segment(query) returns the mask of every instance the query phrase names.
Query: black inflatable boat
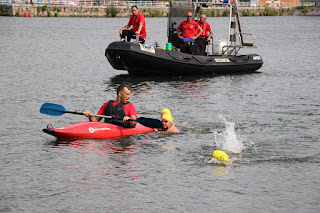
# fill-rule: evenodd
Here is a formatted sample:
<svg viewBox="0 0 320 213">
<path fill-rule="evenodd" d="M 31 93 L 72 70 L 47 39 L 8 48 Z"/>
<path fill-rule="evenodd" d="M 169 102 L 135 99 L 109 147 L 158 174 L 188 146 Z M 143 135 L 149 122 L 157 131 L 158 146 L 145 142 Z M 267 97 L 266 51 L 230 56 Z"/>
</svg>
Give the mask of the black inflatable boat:
<svg viewBox="0 0 320 213">
<path fill-rule="evenodd" d="M 113 68 L 119 70 L 127 70 L 132 75 L 190 75 L 213 74 L 227 74 L 243 72 L 249 72 L 258 70 L 263 64 L 261 57 L 257 54 L 243 55 L 223 55 L 201 56 L 182 53 L 178 51 L 170 51 L 156 48 L 137 43 L 117 41 L 119 42 L 112 42 L 108 47 L 105 54 Z"/>
<path fill-rule="evenodd" d="M 239 15 L 237 9 L 237 0 L 234 4 L 224 3 L 200 3 L 202 2 L 182 4 L 178 2 L 170 2 L 169 18 L 168 23 L 168 41 L 177 48 L 173 50 L 166 50 L 138 43 L 119 41 L 112 42 L 105 51 L 105 55 L 114 69 L 128 71 L 130 75 L 176 75 L 180 76 L 189 75 L 218 74 L 230 74 L 246 72 L 253 72 L 259 69 L 263 63 L 261 56 L 254 54 L 243 55 L 239 54 L 240 49 L 244 47 L 254 47 L 254 35 L 243 33 L 240 26 Z M 212 40 L 207 47 L 207 56 L 188 54 L 180 52 L 181 41 L 177 35 L 176 29 L 181 21 L 185 20 L 185 14 L 189 11 L 194 11 L 194 14 L 199 14 L 201 5 L 207 5 L 210 4 L 217 6 L 228 6 L 230 9 L 230 16 L 228 36 L 228 41 L 224 42 L 219 41 L 218 43 Z M 252 43 L 245 43 L 243 38 L 248 35 L 252 37 Z"/>
</svg>

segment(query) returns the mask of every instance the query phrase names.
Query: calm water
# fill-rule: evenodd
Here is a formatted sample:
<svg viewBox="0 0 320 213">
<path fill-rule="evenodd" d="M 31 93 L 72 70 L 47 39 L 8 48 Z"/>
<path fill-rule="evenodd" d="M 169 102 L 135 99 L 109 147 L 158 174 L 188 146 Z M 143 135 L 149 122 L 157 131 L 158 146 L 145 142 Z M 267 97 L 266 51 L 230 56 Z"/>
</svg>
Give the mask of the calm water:
<svg viewBox="0 0 320 213">
<path fill-rule="evenodd" d="M 243 30 L 255 34 L 258 48 L 243 51 L 260 54 L 265 62 L 259 73 L 213 77 L 203 76 L 183 78 L 161 77 L 128 77 L 125 72 L 113 70 L 104 55 L 105 49 L 109 43 L 117 39 L 118 30 L 127 23 L 128 18 L 32 18 L 0 17 L 0 90 L 1 109 L 0 148 L 0 212 L 222 212 L 320 212 L 320 186 L 319 177 L 320 153 L 320 95 L 319 91 L 320 79 L 319 60 L 320 38 L 319 17 L 254 17 L 241 19 Z M 84 116 L 66 114 L 57 118 L 38 113 L 41 105 L 46 102 L 61 104 L 68 110 L 82 111 L 89 110 L 96 112 L 105 101 L 114 98 L 117 85 L 123 82 L 130 84 L 134 90 L 130 101 L 135 104 L 139 116 L 158 118 L 162 107 L 170 108 L 179 129 L 189 130 L 184 134 L 160 135 L 153 133 L 115 140 L 84 140 L 58 141 L 41 131 L 50 122 L 55 128 L 87 120 Z M 163 18 L 147 18 L 148 45 L 157 42 L 165 46 L 167 20 Z M 216 149 L 242 153 L 244 157 L 233 157 L 237 161 L 230 165 L 220 165 L 210 161 L 211 152 Z M 216 40 L 225 40 L 226 18 L 209 18 Z"/>
</svg>

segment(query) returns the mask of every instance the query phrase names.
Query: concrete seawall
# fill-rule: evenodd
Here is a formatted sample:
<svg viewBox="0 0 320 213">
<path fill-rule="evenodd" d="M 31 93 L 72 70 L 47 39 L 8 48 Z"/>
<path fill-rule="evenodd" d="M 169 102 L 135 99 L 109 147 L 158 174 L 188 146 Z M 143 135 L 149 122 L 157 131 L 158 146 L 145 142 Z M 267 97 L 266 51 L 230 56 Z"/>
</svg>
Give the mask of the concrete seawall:
<svg viewBox="0 0 320 213">
<path fill-rule="evenodd" d="M 131 14 L 131 10 L 130 6 L 119 6 L 115 7 L 105 6 L 82 6 L 60 5 L 45 5 L 23 4 L 4 4 L 0 6 L 0 16 L 24 16 L 25 11 L 28 11 L 30 17 L 129 17 Z M 320 15 L 320 6 L 311 6 L 309 7 L 301 7 L 281 8 L 259 7 L 240 7 L 239 9 L 241 16 L 267 16 L 290 15 Z M 168 8 L 162 7 L 151 7 L 143 8 L 144 7 L 138 9 L 147 17 L 163 17 L 167 16 Z M 213 9 L 203 8 L 203 12 L 207 14 L 207 16 L 224 16 L 226 9 L 222 7 Z"/>
</svg>

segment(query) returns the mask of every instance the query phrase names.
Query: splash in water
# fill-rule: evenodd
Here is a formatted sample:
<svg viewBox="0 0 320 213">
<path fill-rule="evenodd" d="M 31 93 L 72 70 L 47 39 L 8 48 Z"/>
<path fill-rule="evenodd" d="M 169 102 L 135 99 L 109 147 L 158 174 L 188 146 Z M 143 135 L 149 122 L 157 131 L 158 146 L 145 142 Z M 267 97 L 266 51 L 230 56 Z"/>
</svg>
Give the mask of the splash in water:
<svg viewBox="0 0 320 213">
<path fill-rule="evenodd" d="M 227 152 L 237 153 L 241 153 L 244 147 L 242 142 L 240 138 L 238 137 L 237 136 L 235 129 L 235 123 L 228 121 L 223 117 L 220 115 L 219 117 L 224 121 L 226 125 L 226 129 L 224 131 L 220 132 L 214 132 L 214 136 L 215 144 L 219 150 L 220 149 L 223 150 Z"/>
</svg>

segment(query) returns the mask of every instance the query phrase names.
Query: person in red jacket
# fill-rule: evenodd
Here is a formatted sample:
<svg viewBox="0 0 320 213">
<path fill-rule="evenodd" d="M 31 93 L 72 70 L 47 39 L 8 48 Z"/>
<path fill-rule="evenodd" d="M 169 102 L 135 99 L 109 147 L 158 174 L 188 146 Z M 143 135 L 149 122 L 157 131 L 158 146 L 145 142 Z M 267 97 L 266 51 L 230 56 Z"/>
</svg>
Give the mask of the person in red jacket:
<svg viewBox="0 0 320 213">
<path fill-rule="evenodd" d="M 123 42 L 126 36 L 129 43 L 132 38 L 136 38 L 138 35 L 140 43 L 144 44 L 147 35 L 146 33 L 145 18 L 143 14 L 139 13 L 138 8 L 137 6 L 133 6 L 131 7 L 132 15 L 127 25 L 120 29 L 119 34 Z M 132 26 L 132 27 L 129 31 L 128 29 Z"/>
<path fill-rule="evenodd" d="M 205 49 L 206 51 L 206 46 L 210 40 L 213 34 L 210 24 L 206 21 L 206 16 L 207 15 L 203 14 L 200 16 L 200 20 L 198 22 L 199 25 L 203 30 L 202 34 L 196 39 L 195 44 L 195 54 L 205 56 L 206 54 Z M 208 36 L 208 32 L 210 33 Z"/>
<path fill-rule="evenodd" d="M 191 12 L 188 12 L 187 15 L 187 20 L 184 21 L 180 23 L 176 30 L 177 34 L 180 39 L 184 40 L 182 46 L 182 52 L 192 54 L 193 52 L 193 46 L 194 40 L 198 38 L 202 33 L 203 30 L 202 29 L 197 22 L 193 20 L 193 16 Z M 180 30 L 182 30 L 182 35 L 180 34 Z M 187 39 L 188 41 L 185 40 Z M 197 31 L 198 29 L 198 33 Z"/>
<path fill-rule="evenodd" d="M 105 119 L 105 122 L 114 124 L 128 128 L 136 126 L 136 122 L 129 121 L 132 120 L 136 120 L 137 118 L 137 113 L 135 108 L 134 105 L 129 102 L 128 101 L 130 97 L 131 93 L 131 90 L 129 86 L 125 84 L 122 84 L 118 86 L 117 91 L 117 97 L 115 100 L 111 100 L 104 103 L 97 114 L 100 115 L 104 115 L 111 116 L 114 118 L 112 119 Z M 82 113 L 89 118 L 89 121 L 97 122 L 101 120 L 102 119 L 101 117 L 91 116 L 91 112 L 90 111 L 86 111 Z"/>
</svg>

